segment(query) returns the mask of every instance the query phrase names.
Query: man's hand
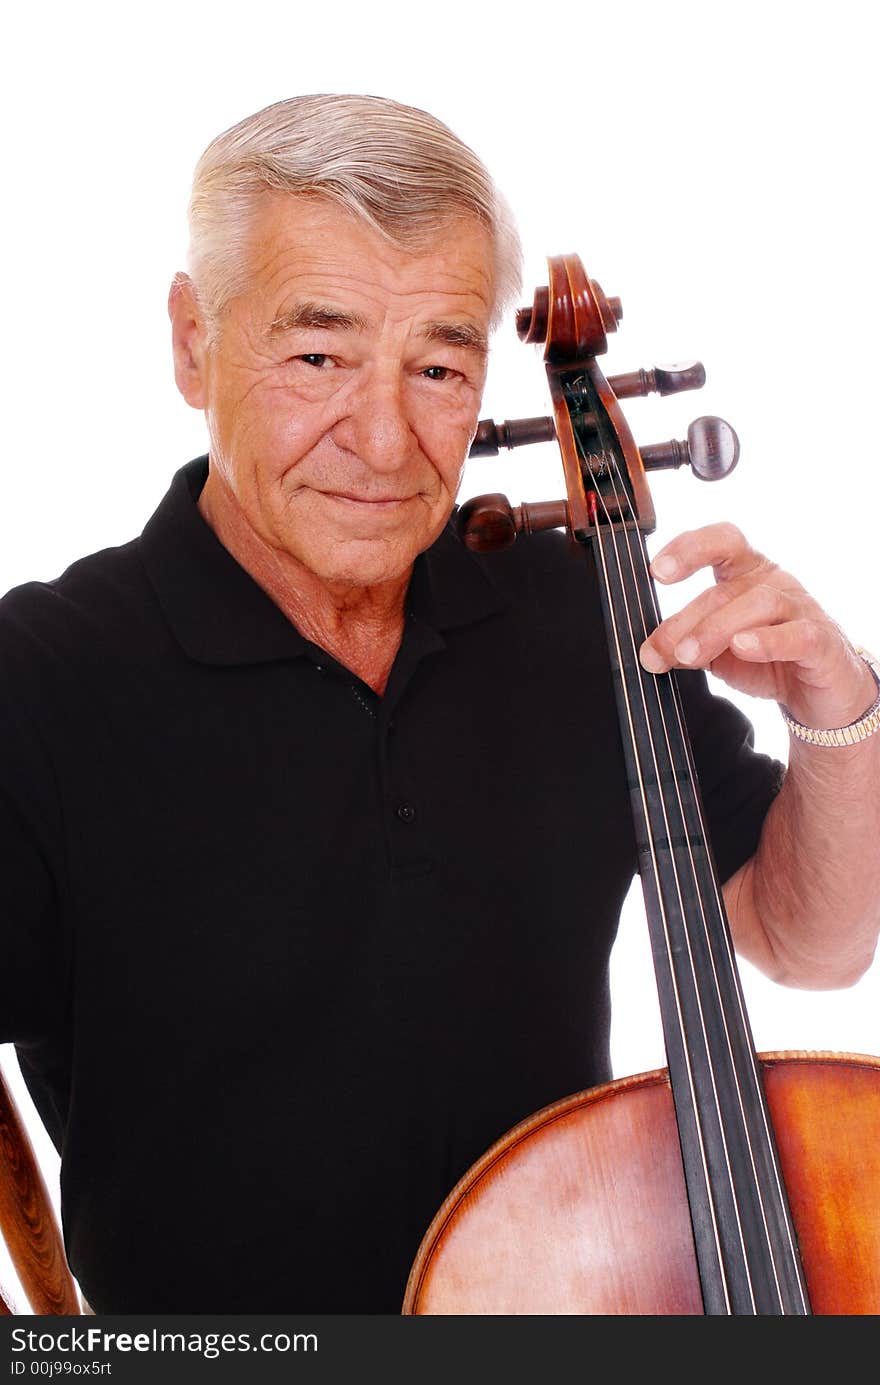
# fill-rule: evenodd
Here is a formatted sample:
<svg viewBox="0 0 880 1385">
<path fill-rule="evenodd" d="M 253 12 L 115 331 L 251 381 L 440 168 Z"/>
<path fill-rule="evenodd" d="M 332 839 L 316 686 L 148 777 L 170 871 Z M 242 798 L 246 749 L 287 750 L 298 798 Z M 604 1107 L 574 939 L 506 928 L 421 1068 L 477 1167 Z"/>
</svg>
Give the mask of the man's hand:
<svg viewBox="0 0 880 1385">
<path fill-rule="evenodd" d="M 861 716 L 874 701 L 877 689 L 870 671 L 838 627 L 796 579 L 751 547 L 742 533 L 731 523 L 716 523 L 677 536 L 656 556 L 650 567 L 658 581 L 669 584 L 688 578 L 704 567 L 712 567 L 715 584 L 661 623 L 640 648 L 642 666 L 657 674 L 675 666 L 705 668 L 743 694 L 775 699 L 786 706 L 795 719 L 812 728 L 843 727 Z"/>
</svg>

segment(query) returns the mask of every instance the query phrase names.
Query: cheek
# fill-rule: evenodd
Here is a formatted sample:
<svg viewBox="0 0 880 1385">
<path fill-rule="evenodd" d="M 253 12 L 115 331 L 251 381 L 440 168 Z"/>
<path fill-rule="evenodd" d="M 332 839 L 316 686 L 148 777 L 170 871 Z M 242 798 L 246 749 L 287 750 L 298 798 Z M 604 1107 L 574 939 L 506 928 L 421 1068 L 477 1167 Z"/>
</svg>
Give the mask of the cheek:
<svg viewBox="0 0 880 1385">
<path fill-rule="evenodd" d="M 424 420 L 435 420 L 441 427 L 466 430 L 470 425 L 475 424 L 482 400 L 482 391 L 475 382 L 462 376 L 447 382 L 435 382 L 418 376 L 410 377 L 405 386 L 405 395 L 410 413 Z"/>
<path fill-rule="evenodd" d="M 451 411 L 440 410 L 428 415 L 422 422 L 418 432 L 421 449 L 431 462 L 447 489 L 454 494 L 457 490 L 461 480 L 476 422 L 476 412 Z"/>
<path fill-rule="evenodd" d="M 224 433 L 232 453 L 232 460 L 237 468 L 244 465 L 257 472 L 281 475 L 312 449 L 323 433 L 323 421 L 317 410 L 285 391 L 268 387 L 257 387 L 233 406 L 225 410 Z"/>
<path fill-rule="evenodd" d="M 436 455 L 433 459 L 435 468 L 439 475 L 444 493 L 455 499 L 462 480 L 466 456 L 462 455 L 466 451 L 467 441 L 467 436 L 457 438 L 455 448 L 449 447 L 444 453 Z"/>
</svg>

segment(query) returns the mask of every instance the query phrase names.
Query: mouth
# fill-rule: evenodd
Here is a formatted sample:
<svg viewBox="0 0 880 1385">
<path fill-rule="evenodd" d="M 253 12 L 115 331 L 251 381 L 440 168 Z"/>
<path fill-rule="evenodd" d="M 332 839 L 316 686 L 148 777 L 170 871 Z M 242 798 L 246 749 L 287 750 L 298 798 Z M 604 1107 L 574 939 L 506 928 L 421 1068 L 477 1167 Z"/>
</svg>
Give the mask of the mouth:
<svg viewBox="0 0 880 1385">
<path fill-rule="evenodd" d="M 409 496 L 389 496 L 369 497 L 343 492 L 322 492 L 327 498 L 344 504 L 370 508 L 379 511 L 386 509 L 391 509 L 406 503 L 413 497 Z"/>
</svg>

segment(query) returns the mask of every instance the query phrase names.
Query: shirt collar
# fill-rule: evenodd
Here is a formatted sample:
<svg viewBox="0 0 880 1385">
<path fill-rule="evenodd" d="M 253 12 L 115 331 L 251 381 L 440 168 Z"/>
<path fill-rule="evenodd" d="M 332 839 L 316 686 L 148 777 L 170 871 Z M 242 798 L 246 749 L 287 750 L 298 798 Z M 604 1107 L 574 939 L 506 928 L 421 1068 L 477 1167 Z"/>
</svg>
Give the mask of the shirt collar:
<svg viewBox="0 0 880 1385">
<path fill-rule="evenodd" d="M 198 510 L 197 502 L 208 473 L 208 457 L 196 458 L 175 473 L 170 488 L 139 537 L 140 555 L 165 617 L 177 641 L 190 658 L 205 664 L 238 665 L 298 657 L 313 646 L 219 541 Z M 416 559 L 407 598 L 408 613 L 437 632 L 475 623 L 503 609 L 507 603 L 480 560 L 463 548 L 451 521 L 431 548 Z"/>
</svg>

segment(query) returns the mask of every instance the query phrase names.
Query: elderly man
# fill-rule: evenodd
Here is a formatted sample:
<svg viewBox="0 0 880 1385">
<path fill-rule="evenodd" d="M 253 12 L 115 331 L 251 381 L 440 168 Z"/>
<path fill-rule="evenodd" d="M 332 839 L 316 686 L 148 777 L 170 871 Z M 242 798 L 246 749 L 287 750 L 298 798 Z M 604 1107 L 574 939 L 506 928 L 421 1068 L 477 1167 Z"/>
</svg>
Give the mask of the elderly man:
<svg viewBox="0 0 880 1385">
<path fill-rule="evenodd" d="M 177 387 L 207 419 L 208 455 L 183 467 L 139 539 L 80 561 L 54 582 L 19 587 L 0 602 L 3 901 L 2 1039 L 15 1041 L 30 1091 L 62 1155 L 62 1195 L 68 1260 L 97 1312 L 278 1311 L 397 1313 L 420 1236 L 454 1181 L 506 1128 L 551 1101 L 609 1078 L 608 955 L 636 856 L 595 584 L 557 533 L 483 560 L 462 549 L 449 522 L 481 402 L 489 334 L 517 288 L 518 244 L 508 215 L 479 160 L 433 117 L 379 98 L 313 96 L 278 103 L 217 138 L 195 170 L 190 275 L 177 275 L 169 300 Z M 739 951 L 785 983 L 845 986 L 870 963 L 876 938 L 878 737 L 874 672 L 804 591 L 726 525 L 681 536 L 654 563 L 658 578 L 673 581 L 711 565 L 718 582 L 658 629 L 641 651 L 646 668 L 692 667 L 682 681 L 713 841 Z M 750 727 L 728 702 L 710 697 L 701 669 L 710 666 L 733 686 L 776 699 L 805 727 L 857 726 L 857 744 L 819 747 L 793 738 L 789 774 L 752 749 Z"/>
</svg>

